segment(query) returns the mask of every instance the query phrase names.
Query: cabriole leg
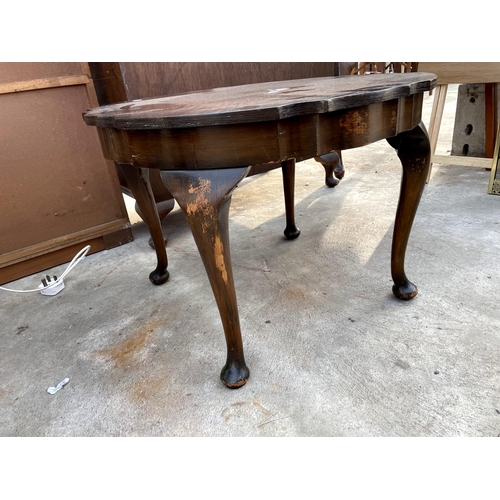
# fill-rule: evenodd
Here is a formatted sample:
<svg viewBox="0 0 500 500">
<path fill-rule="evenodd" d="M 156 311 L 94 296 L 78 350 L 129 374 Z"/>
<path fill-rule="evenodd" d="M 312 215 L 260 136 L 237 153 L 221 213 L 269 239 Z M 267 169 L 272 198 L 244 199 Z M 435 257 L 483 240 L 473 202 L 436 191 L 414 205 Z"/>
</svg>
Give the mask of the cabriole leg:
<svg viewBox="0 0 500 500">
<path fill-rule="evenodd" d="M 237 303 L 232 271 L 229 242 L 228 217 L 232 191 L 248 172 L 248 167 L 214 170 L 182 171 L 162 171 L 161 175 L 164 183 L 174 197 L 186 216 L 205 267 L 221 317 L 227 344 L 227 359 L 220 376 L 223 383 L 230 388 L 237 388 L 242 386 L 248 381 L 249 371 L 245 363 Z"/>
<path fill-rule="evenodd" d="M 325 170 L 325 184 L 329 187 L 335 187 L 344 176 L 344 168 L 342 159 L 341 155 L 341 151 L 331 151 L 333 152 L 318 156 L 314 158 L 317 162 L 321 163 Z"/>
<path fill-rule="evenodd" d="M 149 170 L 135 167 L 121 163 L 122 172 L 129 187 L 133 194 L 141 213 L 141 217 L 148 226 L 157 256 L 157 266 L 155 270 L 149 274 L 149 279 L 153 284 L 158 285 L 165 283 L 169 278 L 167 254 L 165 247 L 165 242 L 162 231 L 161 225 L 154 197 L 149 180 Z"/>
<path fill-rule="evenodd" d="M 401 133 L 394 137 L 387 139 L 390 145 L 395 148 L 402 164 L 403 169 L 399 202 L 396 214 L 392 246 L 391 263 L 392 278 L 394 282 L 393 289 L 394 295 L 400 299 L 409 300 L 416 296 L 418 292 L 417 287 L 407 279 L 404 268 L 405 253 L 412 225 L 425 185 L 430 164 L 430 145 L 428 135 L 424 125 L 421 123 L 412 130 Z"/>
</svg>

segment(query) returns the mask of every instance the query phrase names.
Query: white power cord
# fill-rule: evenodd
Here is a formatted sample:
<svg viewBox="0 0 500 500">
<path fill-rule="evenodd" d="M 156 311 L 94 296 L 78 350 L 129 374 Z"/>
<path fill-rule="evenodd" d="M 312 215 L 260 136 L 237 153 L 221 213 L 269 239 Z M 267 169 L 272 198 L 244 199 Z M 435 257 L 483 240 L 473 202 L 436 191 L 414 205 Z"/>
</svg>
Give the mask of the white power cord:
<svg viewBox="0 0 500 500">
<path fill-rule="evenodd" d="M 55 275 L 53 280 L 51 280 L 50 276 L 46 275 L 46 279 L 42 279 L 42 283 L 37 289 L 29 290 L 16 290 L 5 288 L 0 286 L 0 289 L 5 291 L 21 293 L 38 292 L 44 295 L 55 295 L 64 288 L 64 284 L 63 279 L 80 261 L 84 259 L 91 247 L 88 245 L 77 253 L 62 275 L 58 279 Z"/>
</svg>

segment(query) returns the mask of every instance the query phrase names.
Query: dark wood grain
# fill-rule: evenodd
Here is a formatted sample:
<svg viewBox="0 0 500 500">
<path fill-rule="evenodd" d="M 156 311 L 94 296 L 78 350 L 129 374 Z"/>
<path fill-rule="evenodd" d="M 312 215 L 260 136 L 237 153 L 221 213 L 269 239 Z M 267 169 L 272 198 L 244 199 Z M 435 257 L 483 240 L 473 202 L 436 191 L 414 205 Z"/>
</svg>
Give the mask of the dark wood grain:
<svg viewBox="0 0 500 500">
<path fill-rule="evenodd" d="M 430 90 L 434 87 L 435 75 L 423 73 L 397 74 L 375 74 L 369 76 L 317 78 L 271 82 L 220 88 L 151 99 L 140 99 L 136 101 L 100 107 L 87 112 L 84 117 L 87 124 L 102 127 L 111 127 L 121 129 L 159 129 L 186 128 L 279 120 L 296 116 L 332 112 L 400 98 Z"/>
<path fill-rule="evenodd" d="M 143 98 L 164 96 L 221 87 L 233 86 L 263 82 L 331 76 L 336 75 L 336 63 L 328 62 L 119 62 L 98 62 L 89 64 L 97 87 L 101 105 Z"/>
<path fill-rule="evenodd" d="M 114 128 L 99 128 L 105 156 L 121 164 L 126 163 L 142 168 L 177 169 L 179 165 L 188 170 L 198 169 L 227 168 L 260 164 L 275 164 L 293 158 L 300 161 L 323 155 L 335 150 L 343 150 L 363 146 L 413 128 L 421 122 L 422 93 L 406 97 L 327 113 L 301 115 L 278 120 L 187 128 L 126 130 Z M 359 80 L 371 77 L 349 77 Z"/>
</svg>

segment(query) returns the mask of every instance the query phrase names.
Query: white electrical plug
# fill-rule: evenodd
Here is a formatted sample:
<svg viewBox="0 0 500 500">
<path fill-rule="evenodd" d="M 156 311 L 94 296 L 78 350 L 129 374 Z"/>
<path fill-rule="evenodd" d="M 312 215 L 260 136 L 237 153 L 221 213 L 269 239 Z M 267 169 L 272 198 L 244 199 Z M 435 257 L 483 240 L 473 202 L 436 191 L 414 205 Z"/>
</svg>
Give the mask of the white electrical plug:
<svg viewBox="0 0 500 500">
<path fill-rule="evenodd" d="M 53 276 L 53 281 L 49 275 L 42 279 L 42 284 L 35 289 L 27 290 L 18 290 L 6 288 L 0 286 L 0 290 L 21 293 L 40 292 L 42 295 L 51 296 L 55 295 L 65 288 L 63 279 L 79 262 L 85 258 L 91 247 L 88 245 L 78 252 L 59 279 L 55 276 Z"/>
<path fill-rule="evenodd" d="M 43 280 L 42 278 L 42 283 L 38 287 L 42 295 L 51 296 L 55 295 L 61 291 L 65 287 L 63 279 L 59 279 L 58 281 L 56 276 L 53 276 L 53 282 L 49 275 L 45 275 L 47 276 Z"/>
</svg>

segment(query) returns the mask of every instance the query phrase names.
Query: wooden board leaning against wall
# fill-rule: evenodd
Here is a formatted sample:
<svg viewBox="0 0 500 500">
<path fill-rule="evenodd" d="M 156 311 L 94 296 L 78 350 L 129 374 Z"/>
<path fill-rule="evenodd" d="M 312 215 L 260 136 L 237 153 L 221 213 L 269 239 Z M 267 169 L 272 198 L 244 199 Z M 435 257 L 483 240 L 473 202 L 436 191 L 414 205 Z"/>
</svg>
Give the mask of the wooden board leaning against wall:
<svg viewBox="0 0 500 500">
<path fill-rule="evenodd" d="M 91 245 L 90 254 L 126 243 L 133 239 L 124 201 L 113 164 L 103 158 L 97 134 L 83 123 L 82 113 L 98 104 L 88 64 L 76 62 L 52 63 L 0 63 L 0 184 L 2 188 L 0 203 L 0 285 L 70 261 L 85 245 Z"/>
<path fill-rule="evenodd" d="M 497 166 L 500 135 L 498 125 L 498 84 L 500 80 L 500 62 L 420 62 L 418 70 L 433 73 L 438 77 L 429 129 L 432 156 L 431 163 L 437 163 L 445 165 L 463 165 L 491 169 L 488 191 L 489 194 L 500 194 L 500 170 Z M 485 84 L 485 128 L 486 132 L 485 151 L 485 158 L 437 155 L 435 153 L 447 90 L 448 84 Z M 431 174 L 429 169 L 429 179 Z"/>
</svg>

